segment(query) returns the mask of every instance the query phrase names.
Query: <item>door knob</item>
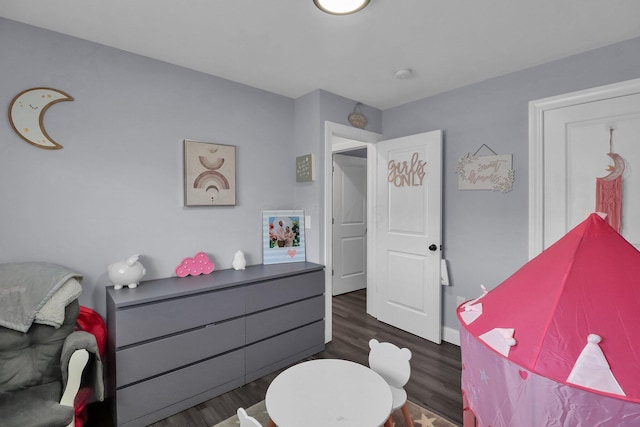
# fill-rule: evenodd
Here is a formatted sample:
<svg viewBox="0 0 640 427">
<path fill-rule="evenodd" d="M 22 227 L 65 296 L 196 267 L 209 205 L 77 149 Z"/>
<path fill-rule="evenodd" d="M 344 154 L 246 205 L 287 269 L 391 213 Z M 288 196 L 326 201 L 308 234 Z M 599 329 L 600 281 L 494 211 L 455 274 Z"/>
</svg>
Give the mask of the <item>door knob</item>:
<svg viewBox="0 0 640 427">
<path fill-rule="evenodd" d="M 427 248 L 431 251 L 435 251 L 437 250 L 437 246 L 436 244 L 432 244 Z"/>
</svg>

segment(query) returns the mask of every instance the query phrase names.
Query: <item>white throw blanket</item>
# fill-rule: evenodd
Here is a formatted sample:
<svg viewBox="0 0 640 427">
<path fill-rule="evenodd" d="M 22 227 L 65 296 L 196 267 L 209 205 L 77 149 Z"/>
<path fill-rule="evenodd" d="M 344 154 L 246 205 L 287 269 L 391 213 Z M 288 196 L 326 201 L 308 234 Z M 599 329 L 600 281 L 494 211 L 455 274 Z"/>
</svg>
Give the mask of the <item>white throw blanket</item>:
<svg viewBox="0 0 640 427">
<path fill-rule="evenodd" d="M 82 291 L 82 288 L 79 282 L 75 278 L 71 278 L 62 285 L 36 313 L 34 322 L 51 326 L 57 329 L 63 324 L 65 316 L 65 309 L 68 304 L 79 297 Z"/>
<path fill-rule="evenodd" d="M 82 279 L 81 275 L 56 264 L 37 262 L 29 263 L 12 263 L 0 264 L 0 325 L 12 329 L 22 332 L 26 332 L 34 321 L 37 314 L 72 277 L 79 287 L 78 281 Z M 43 316 L 43 323 L 55 325 L 60 317 L 64 318 L 65 300 L 73 301 L 73 297 L 77 292 L 77 288 L 72 282 L 53 302 L 51 306 L 46 307 Z M 62 303 L 62 313 L 59 312 Z"/>
</svg>

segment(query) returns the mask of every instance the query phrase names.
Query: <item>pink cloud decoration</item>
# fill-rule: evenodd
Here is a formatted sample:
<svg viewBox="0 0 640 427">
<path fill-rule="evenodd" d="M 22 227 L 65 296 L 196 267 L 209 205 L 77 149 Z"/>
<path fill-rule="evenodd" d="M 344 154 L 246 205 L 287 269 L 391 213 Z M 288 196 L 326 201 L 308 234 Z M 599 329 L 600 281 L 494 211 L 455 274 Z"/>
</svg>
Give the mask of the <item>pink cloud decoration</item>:
<svg viewBox="0 0 640 427">
<path fill-rule="evenodd" d="M 199 252 L 192 258 L 185 258 L 176 268 L 176 274 L 180 277 L 185 277 L 189 275 L 196 276 L 202 274 L 208 274 L 212 272 L 215 267 L 213 262 L 209 260 L 208 255 L 203 252 Z"/>
</svg>

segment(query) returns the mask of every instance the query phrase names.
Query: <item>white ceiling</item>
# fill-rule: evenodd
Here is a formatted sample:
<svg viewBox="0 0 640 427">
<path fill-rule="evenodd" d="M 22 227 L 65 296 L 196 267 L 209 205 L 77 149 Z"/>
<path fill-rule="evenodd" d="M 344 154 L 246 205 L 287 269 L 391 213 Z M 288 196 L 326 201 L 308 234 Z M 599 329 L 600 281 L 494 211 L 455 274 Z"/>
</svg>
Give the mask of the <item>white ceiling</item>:
<svg viewBox="0 0 640 427">
<path fill-rule="evenodd" d="M 0 0 L 0 16 L 92 41 L 242 83 L 295 99 L 318 88 L 385 110 L 392 107 L 476 82 L 617 42 L 640 36 L 640 0 L 372 0 L 367 8 L 355 15 L 337 16 L 325 14 L 316 9 L 312 0 Z M 411 79 L 399 80 L 394 77 L 395 71 L 406 66 L 415 72 Z"/>
</svg>

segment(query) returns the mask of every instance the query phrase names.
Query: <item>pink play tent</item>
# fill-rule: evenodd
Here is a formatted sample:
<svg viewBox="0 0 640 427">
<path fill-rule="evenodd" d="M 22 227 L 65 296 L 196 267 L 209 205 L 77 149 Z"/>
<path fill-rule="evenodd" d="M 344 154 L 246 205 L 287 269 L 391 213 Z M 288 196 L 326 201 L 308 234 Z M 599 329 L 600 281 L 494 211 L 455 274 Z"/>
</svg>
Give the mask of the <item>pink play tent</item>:
<svg viewBox="0 0 640 427">
<path fill-rule="evenodd" d="M 640 252 L 596 214 L 592 215 L 494 289 L 458 307 L 463 367 L 462 386 L 467 413 L 465 427 L 475 415 L 478 426 L 496 427 L 503 426 L 640 426 Z"/>
</svg>

